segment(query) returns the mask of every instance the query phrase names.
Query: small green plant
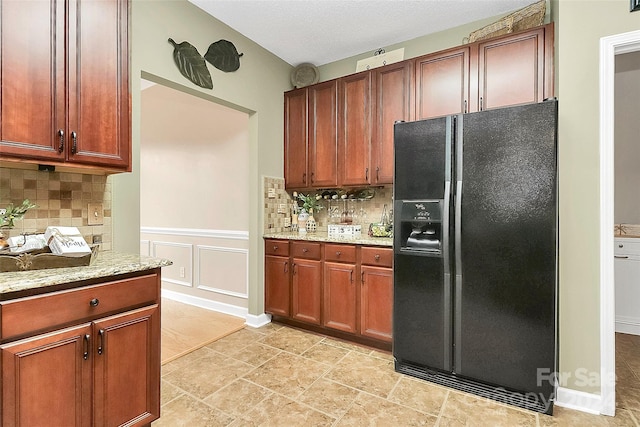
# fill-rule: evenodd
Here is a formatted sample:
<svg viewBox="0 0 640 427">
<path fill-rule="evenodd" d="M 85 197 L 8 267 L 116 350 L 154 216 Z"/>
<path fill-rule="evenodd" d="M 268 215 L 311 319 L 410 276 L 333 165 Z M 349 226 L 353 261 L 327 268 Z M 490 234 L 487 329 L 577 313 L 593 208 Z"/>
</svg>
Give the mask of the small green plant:
<svg viewBox="0 0 640 427">
<path fill-rule="evenodd" d="M 310 195 L 305 195 L 301 193 L 297 196 L 300 201 L 304 202 L 303 203 L 302 208 L 305 212 L 310 213 L 312 209 L 317 212 L 323 208 L 320 202 L 323 196 L 319 195 Z"/>
<path fill-rule="evenodd" d="M 11 203 L 4 209 L 0 209 L 0 228 L 12 228 L 15 226 L 14 221 L 17 220 L 22 219 L 28 210 L 36 207 L 36 205 L 31 203 L 29 199 L 24 199 L 21 205 L 15 206 Z"/>
</svg>

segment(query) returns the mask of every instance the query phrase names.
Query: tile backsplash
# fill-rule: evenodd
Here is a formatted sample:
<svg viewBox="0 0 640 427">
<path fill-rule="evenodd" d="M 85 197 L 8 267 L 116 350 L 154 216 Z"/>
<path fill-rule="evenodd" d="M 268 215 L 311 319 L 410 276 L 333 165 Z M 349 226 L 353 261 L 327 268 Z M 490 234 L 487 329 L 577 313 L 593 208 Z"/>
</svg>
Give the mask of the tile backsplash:
<svg viewBox="0 0 640 427">
<path fill-rule="evenodd" d="M 272 177 L 264 177 L 263 182 L 264 198 L 265 202 L 264 229 L 264 233 L 273 233 L 291 231 L 290 227 L 286 227 L 286 218 L 291 218 L 291 211 L 293 204 L 292 194 L 288 193 L 285 189 L 284 179 Z M 367 215 L 364 227 L 368 227 L 369 223 L 380 221 L 383 209 L 386 204 L 388 214 L 392 208 L 392 186 L 386 187 L 374 188 L 375 195 L 372 199 L 362 202 L 356 202 L 356 209 L 358 212 L 362 206 L 366 210 Z M 326 232 L 328 223 L 327 206 L 327 201 L 323 201 L 324 208 L 317 213 L 314 212 L 314 217 L 318 223 L 318 230 Z M 279 213 L 278 209 L 280 205 L 285 205 L 285 213 Z M 271 190 L 273 197 L 269 197 L 269 190 Z M 342 208 L 342 204 L 338 204 L 340 211 Z"/>
<path fill-rule="evenodd" d="M 74 226 L 78 228 L 87 242 L 92 243 L 94 235 L 101 236 L 100 250 L 112 250 L 111 184 L 107 176 L 62 172 L 51 172 L 4 168 L 0 168 L 0 208 L 5 208 L 9 203 L 20 204 L 25 198 L 38 206 L 27 212 L 23 219 L 16 221 L 16 227 L 8 232 L 11 236 L 23 233 L 44 232 L 47 226 L 57 225 L 62 226 Z M 104 224 L 88 226 L 88 203 L 102 203 L 104 210 Z"/>
</svg>

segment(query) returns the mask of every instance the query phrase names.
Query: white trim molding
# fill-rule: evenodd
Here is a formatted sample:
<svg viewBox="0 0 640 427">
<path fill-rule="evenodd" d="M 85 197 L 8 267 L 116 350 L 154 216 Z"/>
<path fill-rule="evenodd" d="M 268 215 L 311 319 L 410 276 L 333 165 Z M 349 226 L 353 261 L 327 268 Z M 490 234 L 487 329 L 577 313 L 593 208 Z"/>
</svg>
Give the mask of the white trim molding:
<svg viewBox="0 0 640 427">
<path fill-rule="evenodd" d="M 614 221 L 614 106 L 615 62 L 616 55 L 640 50 L 640 30 L 626 33 L 600 38 L 600 199 L 600 348 L 601 370 L 601 398 L 599 414 L 615 416 L 615 314 L 614 281 L 614 235 L 613 231 Z"/>
<path fill-rule="evenodd" d="M 158 246 L 173 247 L 187 248 L 189 256 L 188 265 L 190 273 L 193 269 L 193 244 L 161 241 L 152 241 L 151 244 L 153 257 L 158 257 L 156 250 Z M 161 280 L 165 282 L 175 284 L 181 286 L 192 288 L 193 286 L 192 279 L 192 274 L 190 274 L 191 281 L 185 281 L 164 277 Z"/>
<path fill-rule="evenodd" d="M 258 328 L 263 326 L 271 322 L 271 316 L 265 313 L 261 313 L 263 314 L 257 315 L 247 314 L 245 324 L 251 327 Z"/>
<path fill-rule="evenodd" d="M 616 316 L 615 321 L 615 328 L 616 332 L 635 335 L 640 335 L 640 318 L 635 317 L 621 316 Z"/>
<path fill-rule="evenodd" d="M 161 289 L 162 298 L 167 298 L 172 300 L 222 313 L 245 319 L 247 319 L 248 313 L 248 309 L 203 298 L 193 296 L 165 289 Z"/>
<path fill-rule="evenodd" d="M 562 407 L 577 410 L 594 414 L 600 414 L 602 404 L 601 401 L 601 396 L 589 393 L 583 392 L 561 387 L 558 387 L 556 391 L 557 395 L 555 405 Z"/>
<path fill-rule="evenodd" d="M 141 227 L 140 229 L 141 233 L 145 233 L 163 235 L 172 235 L 183 236 L 226 239 L 239 240 L 249 240 L 249 232 L 240 230 L 220 230 L 202 229 L 180 228 L 154 227 Z"/>
</svg>

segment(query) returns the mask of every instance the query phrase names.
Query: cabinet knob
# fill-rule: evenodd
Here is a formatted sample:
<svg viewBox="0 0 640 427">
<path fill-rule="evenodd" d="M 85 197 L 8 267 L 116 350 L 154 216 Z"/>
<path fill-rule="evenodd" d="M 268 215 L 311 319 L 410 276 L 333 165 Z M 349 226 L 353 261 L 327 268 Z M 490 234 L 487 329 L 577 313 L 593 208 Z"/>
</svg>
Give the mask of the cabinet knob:
<svg viewBox="0 0 640 427">
<path fill-rule="evenodd" d="M 336 251 L 336 255 L 338 258 L 341 254 L 341 251 Z"/>
<path fill-rule="evenodd" d="M 93 307 L 95 307 L 99 305 L 99 299 L 95 298 L 91 300 L 90 299 L 89 305 Z"/>
<path fill-rule="evenodd" d="M 376 261 L 379 261 L 380 259 L 380 255 L 378 254 L 377 253 L 374 257 Z"/>
<path fill-rule="evenodd" d="M 625 246 L 623 244 L 619 244 L 618 246 L 619 248 L 623 248 Z"/>
<path fill-rule="evenodd" d="M 275 246 L 273 246 L 273 251 L 277 251 L 279 248 L 277 245 Z"/>
<path fill-rule="evenodd" d="M 303 248 L 302 251 L 304 253 L 308 252 L 308 249 L 307 248 Z"/>
</svg>

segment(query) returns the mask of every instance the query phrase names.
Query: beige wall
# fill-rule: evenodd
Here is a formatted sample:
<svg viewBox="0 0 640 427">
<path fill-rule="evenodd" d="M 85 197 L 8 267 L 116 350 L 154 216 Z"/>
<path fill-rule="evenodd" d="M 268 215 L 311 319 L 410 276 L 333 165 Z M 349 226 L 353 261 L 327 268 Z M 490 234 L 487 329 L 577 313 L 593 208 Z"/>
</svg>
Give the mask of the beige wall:
<svg viewBox="0 0 640 427">
<path fill-rule="evenodd" d="M 640 51 L 616 56 L 615 95 L 615 197 L 614 224 L 640 224 L 640 194 L 637 189 L 640 182 L 640 121 L 637 114 L 640 110 Z"/>
<path fill-rule="evenodd" d="M 561 0 L 556 6 L 556 68 L 557 94 L 559 101 L 560 267 L 560 370 L 573 373 L 582 368 L 594 373 L 600 373 L 600 337 L 599 228 L 599 47 L 600 38 L 640 29 L 640 12 L 630 13 L 628 0 L 590 1 Z M 567 386 L 582 391 L 599 392 L 599 385 L 577 384 L 574 375 Z"/>
<path fill-rule="evenodd" d="M 139 252 L 140 228 L 140 76 L 186 92 L 194 93 L 249 114 L 249 189 L 248 193 L 250 217 L 248 221 L 249 239 L 249 296 L 248 308 L 250 315 L 263 313 L 263 246 L 261 237 L 263 220 L 261 175 L 281 176 L 283 172 L 283 92 L 290 89 L 289 74 L 291 66 L 184 0 L 151 1 L 132 0 L 132 101 L 133 173 L 116 175 L 113 180 L 113 217 L 114 249 L 131 252 Z M 211 43 L 223 39 L 232 41 L 242 55 L 240 69 L 232 73 L 225 73 L 209 66 L 214 85 L 213 90 L 202 89 L 192 84 L 181 75 L 172 60 L 173 47 L 166 41 L 171 37 L 177 42 L 188 41 L 203 54 Z"/>
</svg>

